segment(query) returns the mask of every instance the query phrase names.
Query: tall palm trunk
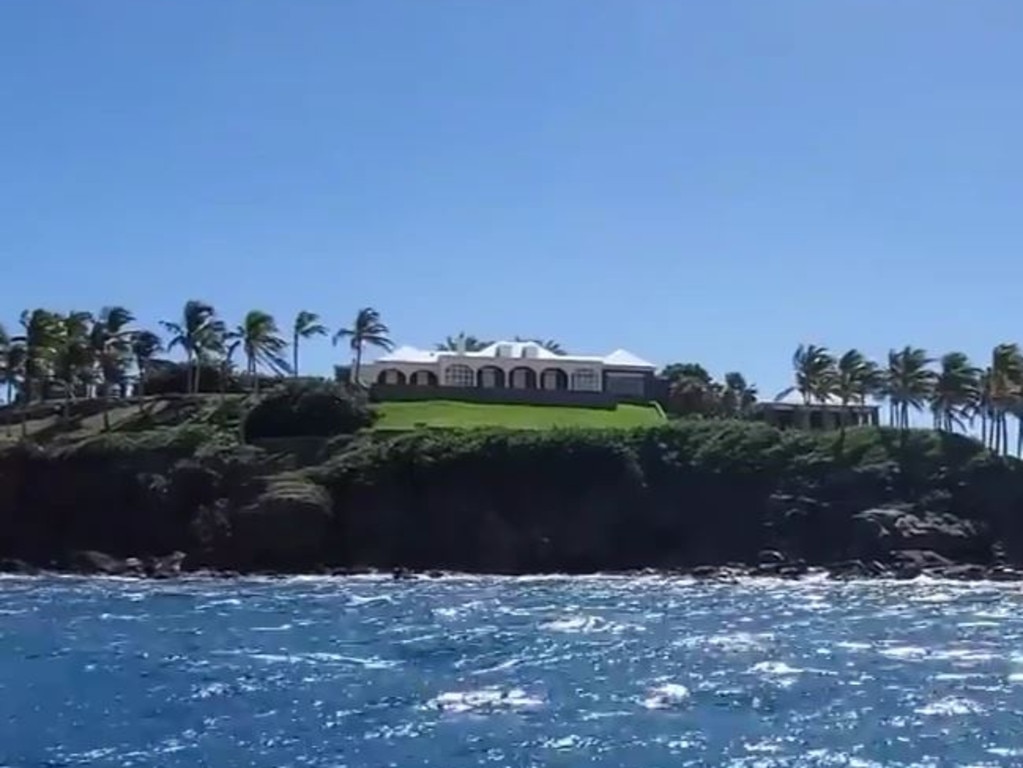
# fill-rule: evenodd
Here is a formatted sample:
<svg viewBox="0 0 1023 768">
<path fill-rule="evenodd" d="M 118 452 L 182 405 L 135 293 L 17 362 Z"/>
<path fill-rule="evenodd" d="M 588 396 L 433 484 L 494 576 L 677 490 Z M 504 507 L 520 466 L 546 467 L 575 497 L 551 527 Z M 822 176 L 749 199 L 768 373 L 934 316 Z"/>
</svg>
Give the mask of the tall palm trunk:
<svg viewBox="0 0 1023 768">
<path fill-rule="evenodd" d="M 144 412 L 145 389 L 146 377 L 146 369 L 147 363 L 144 362 L 139 364 L 138 388 L 136 394 L 138 398 L 139 410 L 140 413 Z"/>
<path fill-rule="evenodd" d="M 297 378 L 299 375 L 299 348 L 300 336 L 296 331 L 293 335 L 292 352 L 292 375 Z"/>
<path fill-rule="evenodd" d="M 360 375 L 362 352 L 362 344 L 360 343 L 355 346 L 355 358 L 352 376 L 353 383 L 356 387 L 360 387 Z"/>
<path fill-rule="evenodd" d="M 13 391 L 14 385 L 13 380 L 8 379 L 6 387 L 6 397 L 7 411 L 5 414 L 5 436 L 10 437 L 12 433 L 12 425 L 11 414 L 14 410 Z"/>
<path fill-rule="evenodd" d="M 219 377 L 219 385 L 220 399 L 222 403 L 226 402 L 227 396 L 228 378 L 230 370 L 230 360 L 226 357 L 221 361 L 219 369 L 220 373 Z"/>
<path fill-rule="evenodd" d="M 105 379 L 101 386 L 100 393 L 101 393 L 103 412 L 103 431 L 110 431 L 110 425 L 109 412 L 111 404 L 109 394 L 109 384 Z"/>
<path fill-rule="evenodd" d="M 254 395 L 258 398 L 259 392 L 259 379 L 257 375 L 257 369 L 255 357 L 252 353 L 247 353 L 247 372 L 251 379 L 253 391 Z"/>
</svg>

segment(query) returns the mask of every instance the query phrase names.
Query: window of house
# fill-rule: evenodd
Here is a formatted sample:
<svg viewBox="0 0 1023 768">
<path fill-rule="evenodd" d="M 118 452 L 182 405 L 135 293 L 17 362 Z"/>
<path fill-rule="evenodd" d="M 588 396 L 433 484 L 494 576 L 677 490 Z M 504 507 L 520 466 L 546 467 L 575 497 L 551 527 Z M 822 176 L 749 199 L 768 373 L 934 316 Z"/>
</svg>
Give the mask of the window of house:
<svg viewBox="0 0 1023 768">
<path fill-rule="evenodd" d="M 420 370 L 413 373 L 410 379 L 410 382 L 415 385 L 422 386 L 428 386 L 435 383 L 435 376 L 432 372 L 424 370 Z"/>
<path fill-rule="evenodd" d="M 482 368 L 480 372 L 480 385 L 485 388 L 496 388 L 501 385 L 500 376 L 500 370 L 492 367 Z"/>
<path fill-rule="evenodd" d="M 586 391 L 595 392 L 601 389 L 598 373 L 593 369 L 580 369 L 572 372 L 571 377 L 571 384 L 570 389 L 578 391 Z"/>
<path fill-rule="evenodd" d="M 541 376 L 541 388 L 545 390 L 556 390 L 560 388 L 561 382 L 561 377 L 564 376 L 562 371 L 555 369 L 544 370 Z"/>
<path fill-rule="evenodd" d="M 530 371 L 523 368 L 516 368 L 511 371 L 509 378 L 511 388 L 518 389 L 526 389 L 531 387 Z"/>
<path fill-rule="evenodd" d="M 445 386 L 463 387 L 475 387 L 475 375 L 472 369 L 465 365 L 457 364 L 446 367 L 444 374 L 444 382 Z"/>
<path fill-rule="evenodd" d="M 609 373 L 607 376 L 606 387 L 607 391 L 617 395 L 628 396 L 644 396 L 645 392 L 644 376 L 635 374 L 619 374 Z"/>
</svg>

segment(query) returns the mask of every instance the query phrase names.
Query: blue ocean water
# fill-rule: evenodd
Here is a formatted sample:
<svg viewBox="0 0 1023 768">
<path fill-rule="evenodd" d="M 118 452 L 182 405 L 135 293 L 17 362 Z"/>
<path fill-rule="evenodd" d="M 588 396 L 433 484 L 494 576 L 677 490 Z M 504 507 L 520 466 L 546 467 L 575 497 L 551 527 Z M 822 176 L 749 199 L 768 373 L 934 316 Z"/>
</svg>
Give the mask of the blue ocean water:
<svg viewBox="0 0 1023 768">
<path fill-rule="evenodd" d="M 62 578 L 0 580 L 0 765 L 20 768 L 70 766 L 311 766 L 361 768 L 388 766 L 744 766 L 1014 766 L 1023 764 L 1023 598 L 1020 587 L 929 582 L 836 584 L 823 581 L 701 584 L 668 578 L 597 578 L 390 580 L 328 579 L 148 582 Z"/>
</svg>

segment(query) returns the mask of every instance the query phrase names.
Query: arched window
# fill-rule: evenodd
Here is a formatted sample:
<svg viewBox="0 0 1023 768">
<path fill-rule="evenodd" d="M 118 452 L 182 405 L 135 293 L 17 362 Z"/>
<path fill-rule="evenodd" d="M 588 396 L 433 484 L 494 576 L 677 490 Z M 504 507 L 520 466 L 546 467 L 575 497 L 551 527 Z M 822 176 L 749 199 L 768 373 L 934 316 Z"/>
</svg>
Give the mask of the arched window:
<svg viewBox="0 0 1023 768">
<path fill-rule="evenodd" d="M 509 377 L 509 383 L 511 388 L 516 389 L 536 389 L 536 375 L 533 370 L 525 367 L 518 367 L 511 370 Z"/>
<path fill-rule="evenodd" d="M 384 384 L 406 384 L 406 379 L 405 374 L 401 371 L 396 369 L 383 369 L 378 376 L 378 382 Z"/>
<path fill-rule="evenodd" d="M 472 369 L 466 365 L 458 364 L 454 364 L 447 367 L 444 372 L 444 385 L 456 387 L 475 387 L 475 375 Z"/>
<path fill-rule="evenodd" d="M 480 369 L 478 376 L 478 385 L 483 388 L 503 388 L 505 378 L 503 370 L 495 366 L 485 366 Z"/>
<path fill-rule="evenodd" d="M 550 368 L 542 372 L 540 381 L 542 390 L 562 390 L 567 389 L 568 381 L 568 377 L 562 369 Z"/>
<path fill-rule="evenodd" d="M 435 386 L 437 383 L 437 379 L 436 374 L 431 371 L 425 370 L 418 370 L 413 373 L 409 380 L 411 384 L 421 386 Z"/>
<path fill-rule="evenodd" d="M 571 389 L 577 391 L 582 391 L 595 392 L 601 390 L 598 373 L 593 369 L 579 369 L 571 372 Z"/>
</svg>

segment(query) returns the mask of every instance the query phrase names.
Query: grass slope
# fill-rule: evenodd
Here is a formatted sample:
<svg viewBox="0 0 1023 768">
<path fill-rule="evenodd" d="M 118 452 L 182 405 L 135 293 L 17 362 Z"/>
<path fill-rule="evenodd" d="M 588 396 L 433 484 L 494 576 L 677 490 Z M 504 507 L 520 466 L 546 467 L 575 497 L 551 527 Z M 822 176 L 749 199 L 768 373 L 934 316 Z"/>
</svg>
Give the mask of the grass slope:
<svg viewBox="0 0 1023 768">
<path fill-rule="evenodd" d="M 433 427 L 502 427 L 520 429 L 542 429 L 556 427 L 624 428 L 662 424 L 663 418 L 653 406 L 620 405 L 614 410 L 574 407 L 509 404 L 505 405 L 434 400 L 409 402 L 385 402 L 377 406 L 380 417 L 375 427 L 379 429 L 408 429 L 423 425 Z"/>
</svg>

